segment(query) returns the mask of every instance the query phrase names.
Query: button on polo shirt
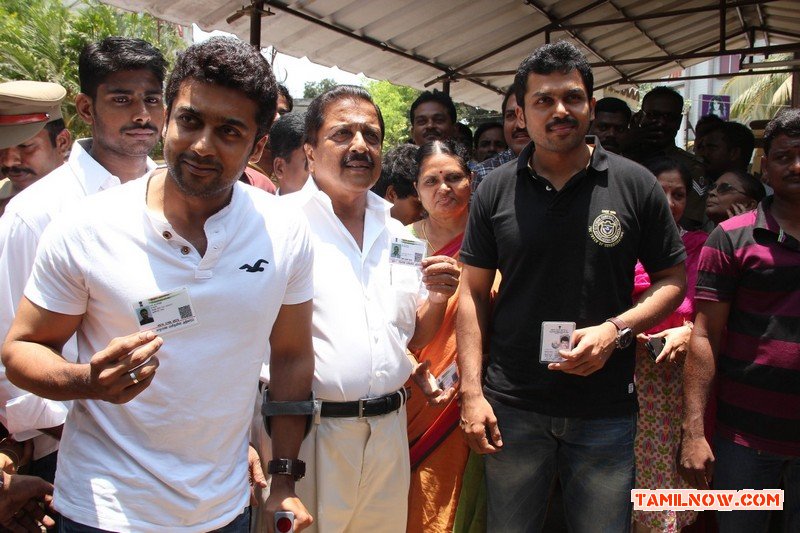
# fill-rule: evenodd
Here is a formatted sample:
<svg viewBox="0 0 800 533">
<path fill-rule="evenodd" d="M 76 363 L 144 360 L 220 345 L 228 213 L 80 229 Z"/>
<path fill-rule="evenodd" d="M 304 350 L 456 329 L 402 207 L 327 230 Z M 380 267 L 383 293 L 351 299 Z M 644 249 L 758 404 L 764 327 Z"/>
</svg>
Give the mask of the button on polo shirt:
<svg viewBox="0 0 800 533">
<path fill-rule="evenodd" d="M 649 272 L 656 272 L 680 263 L 685 259 L 683 246 L 663 193 L 654 176 L 638 164 L 605 151 L 598 143 L 594 147 L 589 166 L 575 175 L 557 192 L 545 178 L 536 175 L 528 166 L 534 148 L 531 143 L 518 158 L 496 169 L 478 186 L 472 203 L 460 259 L 467 265 L 501 272 L 502 278 L 492 320 L 489 361 L 486 376 L 486 394 L 508 404 L 554 416 L 613 416 L 632 412 L 637 408 L 633 386 L 633 348 L 614 352 L 604 367 L 587 378 L 549 370 L 539 362 L 541 324 L 545 321 L 573 321 L 579 328 L 596 325 L 630 308 L 635 262 L 639 258 Z"/>
</svg>

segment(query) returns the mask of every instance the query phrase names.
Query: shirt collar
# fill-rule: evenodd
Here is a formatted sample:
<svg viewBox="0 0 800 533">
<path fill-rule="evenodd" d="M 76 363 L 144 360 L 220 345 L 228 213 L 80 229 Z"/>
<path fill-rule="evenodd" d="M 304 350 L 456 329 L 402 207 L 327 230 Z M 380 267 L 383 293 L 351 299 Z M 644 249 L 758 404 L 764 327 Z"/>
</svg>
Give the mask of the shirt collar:
<svg viewBox="0 0 800 533">
<path fill-rule="evenodd" d="M 114 186 L 118 185 L 122 182 L 118 177 L 113 175 L 91 156 L 90 153 L 92 142 L 91 138 L 77 140 L 73 145 L 71 151 L 67 164 L 69 165 L 73 173 L 78 179 L 86 194 L 91 195 Z M 145 175 L 152 173 L 158 166 L 147 156 L 146 163 L 147 170 Z"/>
<path fill-rule="evenodd" d="M 772 240 L 777 243 L 794 250 L 800 250 L 800 242 L 792 236 L 786 233 L 771 213 L 771 208 L 773 201 L 773 196 L 768 196 L 759 203 L 756 210 L 756 215 L 753 232 L 754 232 L 754 237 L 758 236 Z"/>
<path fill-rule="evenodd" d="M 309 175 L 309 177 L 301 190 L 293 194 L 297 195 L 293 200 L 300 205 L 305 205 L 314 198 L 333 213 L 332 203 L 330 197 L 320 189 L 312 175 Z M 371 212 L 382 218 L 388 218 L 392 204 L 370 191 L 367 191 L 366 205 L 366 209 Z"/>
<path fill-rule="evenodd" d="M 586 143 L 594 147 L 590 159 L 588 168 L 598 172 L 605 172 L 608 168 L 608 153 L 596 139 L 595 136 L 586 136 Z M 531 141 L 521 152 L 517 160 L 517 174 L 529 171 L 529 163 L 531 156 L 535 149 L 533 141 Z"/>
</svg>

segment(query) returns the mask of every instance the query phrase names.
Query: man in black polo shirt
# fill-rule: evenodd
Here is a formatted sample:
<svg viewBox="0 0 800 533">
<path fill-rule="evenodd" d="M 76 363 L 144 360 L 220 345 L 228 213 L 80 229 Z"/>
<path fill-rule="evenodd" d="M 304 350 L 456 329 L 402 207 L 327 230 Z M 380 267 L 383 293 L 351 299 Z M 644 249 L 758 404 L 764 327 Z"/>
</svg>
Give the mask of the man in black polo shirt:
<svg viewBox="0 0 800 533">
<path fill-rule="evenodd" d="M 561 42 L 539 48 L 521 64 L 515 79 L 520 115 L 532 140 L 516 160 L 500 167 L 476 190 L 461 254 L 463 266 L 457 325 L 462 402 L 461 423 L 472 450 L 486 455 L 489 521 L 498 532 L 540 530 L 550 487 L 557 470 L 562 486 L 570 531 L 627 531 L 630 526 L 630 493 L 634 478 L 633 447 L 637 406 L 633 380 L 634 358 L 633 336 L 665 319 L 681 300 L 685 289 L 685 253 L 662 190 L 652 175 L 636 163 L 584 143 L 594 108 L 592 72 L 585 58 L 571 44 Z M 540 364 L 542 323 L 547 321 L 576 322 L 571 350 L 560 350 L 563 362 Z M 654 283 L 632 308 L 633 272 L 639 258 Z M 502 279 L 490 326 L 489 295 L 496 268 Z M 481 382 L 482 348 L 487 334 L 490 338 L 485 387 Z"/>
</svg>

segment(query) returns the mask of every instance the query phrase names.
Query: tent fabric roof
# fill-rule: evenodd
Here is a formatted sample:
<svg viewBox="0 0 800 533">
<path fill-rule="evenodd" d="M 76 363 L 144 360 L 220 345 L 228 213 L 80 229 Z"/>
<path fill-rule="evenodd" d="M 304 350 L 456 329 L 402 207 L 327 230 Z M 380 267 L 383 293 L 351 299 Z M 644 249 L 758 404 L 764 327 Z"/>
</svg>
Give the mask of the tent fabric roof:
<svg viewBox="0 0 800 533">
<path fill-rule="evenodd" d="M 594 66 L 595 87 L 632 85 L 639 79 L 662 77 L 717 55 L 738 54 L 755 46 L 757 52 L 800 52 L 800 3 L 796 0 L 723 0 L 698 0 L 297 0 L 288 2 L 266 1 L 264 7 L 275 15 L 262 17 L 261 46 L 271 45 L 283 53 L 298 57 L 306 56 L 314 62 L 421 89 L 441 86 L 443 78 L 451 79 L 450 92 L 455 100 L 490 109 L 499 109 L 502 91 L 513 81 L 513 73 L 523 58 L 542 43 L 566 39 L 580 47 Z M 107 3 L 132 11 L 145 11 L 159 18 L 187 26 L 193 22 L 206 31 L 217 30 L 231 32 L 248 41 L 250 37 L 250 16 L 243 16 L 229 23 L 225 20 L 251 2 L 247 0 L 103 0 Z M 724 51 L 720 20 L 724 17 Z"/>
</svg>

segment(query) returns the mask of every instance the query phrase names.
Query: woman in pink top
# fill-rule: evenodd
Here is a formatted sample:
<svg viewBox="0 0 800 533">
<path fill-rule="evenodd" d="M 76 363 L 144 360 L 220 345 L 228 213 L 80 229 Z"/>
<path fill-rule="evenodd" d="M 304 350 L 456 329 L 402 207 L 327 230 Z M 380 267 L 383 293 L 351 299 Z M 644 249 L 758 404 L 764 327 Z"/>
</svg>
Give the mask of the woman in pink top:
<svg viewBox="0 0 800 533">
<path fill-rule="evenodd" d="M 686 250 L 687 291 L 684 299 L 675 311 L 659 325 L 638 336 L 635 374 L 640 408 L 635 445 L 636 467 L 636 489 L 666 489 L 689 488 L 677 473 L 675 460 L 679 443 L 682 406 L 682 367 L 691 333 L 694 310 L 693 301 L 699 255 L 708 234 L 701 231 L 686 231 L 679 228 Z M 646 165 L 657 178 L 667 197 L 676 225 L 684 213 L 690 180 L 689 172 L 681 162 L 667 158 L 659 158 Z M 633 511 L 634 532 L 675 532 L 695 521 L 695 511 Z M 638 262 L 635 268 L 634 301 L 650 286 L 650 278 Z M 646 342 L 653 339 L 655 344 L 654 357 L 647 349 Z M 665 341 L 662 350 L 659 343 L 660 338 Z"/>
</svg>

